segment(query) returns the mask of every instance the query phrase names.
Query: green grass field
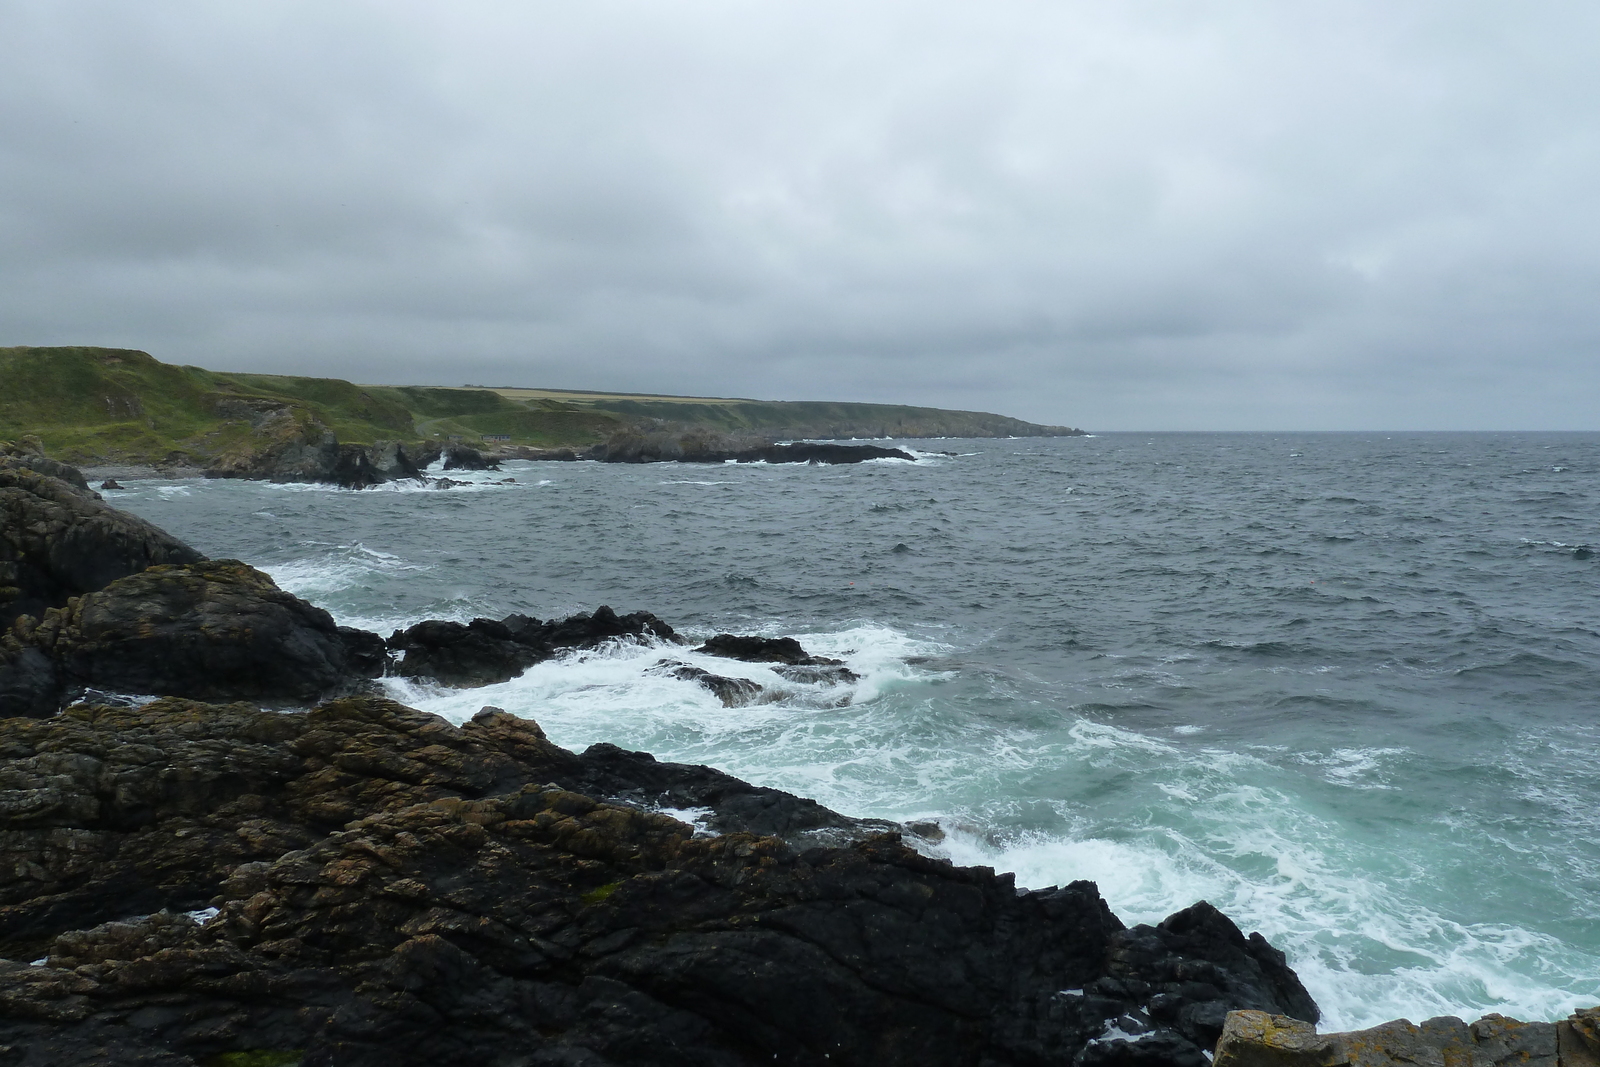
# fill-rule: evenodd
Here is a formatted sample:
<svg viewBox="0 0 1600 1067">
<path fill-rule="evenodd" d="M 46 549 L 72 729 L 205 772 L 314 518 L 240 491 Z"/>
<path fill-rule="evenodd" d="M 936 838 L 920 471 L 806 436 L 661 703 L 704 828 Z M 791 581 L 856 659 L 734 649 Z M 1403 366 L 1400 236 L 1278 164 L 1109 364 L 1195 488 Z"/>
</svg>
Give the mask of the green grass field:
<svg viewBox="0 0 1600 1067">
<path fill-rule="evenodd" d="M 587 447 L 624 426 L 641 425 L 670 430 L 693 427 L 782 438 L 852 437 L 1025 436 L 1070 432 L 985 413 L 887 405 L 685 397 L 550 390 L 358 385 L 338 379 L 221 372 L 166 364 L 141 351 L 85 347 L 0 347 L 0 440 L 37 434 L 51 454 L 78 463 L 203 465 L 219 454 L 248 446 L 263 420 L 287 414 L 303 425 L 323 424 L 345 443 L 363 444 L 383 440 L 479 443 L 485 435 L 540 447 Z"/>
</svg>

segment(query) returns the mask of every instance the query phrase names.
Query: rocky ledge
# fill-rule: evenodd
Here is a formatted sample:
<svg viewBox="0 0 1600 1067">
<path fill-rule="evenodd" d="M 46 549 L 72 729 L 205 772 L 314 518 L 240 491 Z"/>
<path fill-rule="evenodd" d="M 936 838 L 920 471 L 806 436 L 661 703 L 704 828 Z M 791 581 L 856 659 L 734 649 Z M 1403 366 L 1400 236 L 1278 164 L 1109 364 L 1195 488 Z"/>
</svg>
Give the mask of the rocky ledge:
<svg viewBox="0 0 1600 1067">
<path fill-rule="evenodd" d="M 461 727 L 379 698 L 345 698 L 296 715 L 167 699 L 138 708 L 79 705 L 50 720 L 1 719 L 0 833 L 0 1055 L 6 1063 L 421 1065 L 1067 1064 L 1204 1064 L 1230 1008 L 1316 1018 L 1316 1008 L 1279 953 L 1202 902 L 1153 927 L 1124 928 L 1089 883 L 1021 892 L 1006 875 L 926 858 L 880 828 L 704 768 L 671 765 L 601 744 L 577 755 L 549 743 L 536 724 L 489 708 Z M 701 832 L 659 808 L 700 808 Z"/>
<path fill-rule="evenodd" d="M 23 614 L 39 615 L 49 607 L 64 605 L 69 598 L 101 588 L 116 579 L 140 572 L 154 564 L 196 562 L 205 559 L 200 553 L 146 521 L 106 505 L 76 469 L 38 455 L 0 446 L 0 628 Z"/>
<path fill-rule="evenodd" d="M 1416 1025 L 1405 1018 L 1360 1031 L 1319 1034 L 1310 1022 L 1251 1010 L 1230 1012 L 1215 1053 L 1215 1067 L 1415 1067 L 1420 1064 L 1447 1067 L 1600 1067 L 1600 1008 L 1588 1008 L 1558 1022 L 1523 1022 L 1493 1013 L 1469 1024 L 1454 1016 L 1437 1017 Z"/>
</svg>

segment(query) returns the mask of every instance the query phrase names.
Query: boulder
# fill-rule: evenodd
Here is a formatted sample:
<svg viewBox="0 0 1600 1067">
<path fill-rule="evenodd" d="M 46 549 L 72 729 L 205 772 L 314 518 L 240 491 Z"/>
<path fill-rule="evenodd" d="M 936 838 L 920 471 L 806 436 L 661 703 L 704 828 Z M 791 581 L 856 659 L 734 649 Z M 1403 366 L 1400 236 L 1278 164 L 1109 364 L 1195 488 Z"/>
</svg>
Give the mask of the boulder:
<svg viewBox="0 0 1600 1067">
<path fill-rule="evenodd" d="M 517 676 L 531 666 L 566 650 L 592 648 L 607 640 L 621 639 L 675 641 L 677 636 L 669 625 L 646 611 L 619 616 L 608 606 L 601 606 L 594 612 L 546 622 L 516 613 L 502 620 L 476 619 L 466 624 L 432 619 L 393 633 L 387 642 L 391 650 L 404 653 L 396 672 L 404 676 L 432 680 L 445 685 L 471 687 L 497 683 Z"/>
<path fill-rule="evenodd" d="M 328 613 L 278 589 L 268 576 L 237 561 L 223 560 L 189 564 L 159 565 L 119 580 L 49 611 L 37 622 L 25 616 L 0 644 L 0 694 L 10 693 L 10 714 L 37 714 L 51 702 L 38 692 L 45 679 L 40 656 L 52 664 L 57 696 L 81 687 L 118 693 L 303 702 L 355 687 L 360 679 L 380 674 L 387 656 L 377 635 L 337 627 Z"/>
<path fill-rule="evenodd" d="M 63 465 L 44 464 L 39 457 L 0 456 L 0 627 L 8 625 L 20 615 L 42 615 L 47 608 L 64 606 L 69 598 L 100 589 L 111 582 L 157 564 L 198 562 L 206 558 L 194 549 L 142 519 L 106 505 L 71 467 L 66 469 L 75 478 L 63 478 L 47 472 Z"/>
<path fill-rule="evenodd" d="M 1190 1064 L 1201 1053 L 1180 1032 L 1158 1027 L 1124 1049 L 1107 1040 L 1150 989 L 1193 971 L 1221 990 L 1257 981 L 1175 945 L 1149 969 L 1118 953 L 1127 933 L 1089 882 L 1019 893 L 1009 877 L 927 858 L 868 828 L 834 846 L 809 845 L 745 830 L 711 834 L 588 788 L 604 778 L 647 796 L 674 768 L 608 747 L 575 755 L 551 744 L 535 724 L 488 709 L 461 728 L 385 700 L 353 697 L 292 716 L 170 699 L 138 708 L 79 706 L 50 721 L 0 720 L 0 820 L 0 954 L 0 1042 L 15 1063 L 287 1063 L 387 1067 L 501 1064 L 667 1067 L 806 1064 L 938 1067 L 1123 1062 Z M 1270 997 L 1278 1009 L 1305 996 L 1291 973 Z"/>
</svg>

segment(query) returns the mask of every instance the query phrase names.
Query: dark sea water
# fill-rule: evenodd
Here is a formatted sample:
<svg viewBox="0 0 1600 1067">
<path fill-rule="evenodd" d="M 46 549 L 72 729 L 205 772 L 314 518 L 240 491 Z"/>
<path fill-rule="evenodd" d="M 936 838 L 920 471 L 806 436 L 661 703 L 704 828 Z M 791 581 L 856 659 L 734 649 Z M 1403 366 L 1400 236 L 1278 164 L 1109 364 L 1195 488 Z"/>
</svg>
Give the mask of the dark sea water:
<svg viewBox="0 0 1600 1067">
<path fill-rule="evenodd" d="M 764 682 L 774 701 L 730 709 L 693 684 L 648 672 L 663 651 L 629 646 L 542 665 L 507 684 L 460 692 L 392 684 L 400 699 L 459 720 L 490 703 L 535 719 L 569 748 L 606 740 L 805 794 L 850 814 L 939 821 L 950 859 L 1015 871 L 1028 887 L 1092 878 L 1125 921 L 1152 921 L 1203 897 L 1284 949 L 1335 1027 L 1497 1010 L 1525 1018 L 1555 1018 L 1600 996 L 1600 434 L 1123 434 L 1071 439 L 911 442 L 960 454 L 846 467 L 514 464 L 463 489 L 350 491 L 241 482 L 149 481 L 105 495 L 218 557 L 242 557 L 346 622 L 382 632 L 428 617 L 650 610 L 692 636 L 724 631 L 796 636 L 812 651 L 845 657 L 865 678 L 849 690 L 787 683 L 759 666 L 681 657 Z"/>
</svg>

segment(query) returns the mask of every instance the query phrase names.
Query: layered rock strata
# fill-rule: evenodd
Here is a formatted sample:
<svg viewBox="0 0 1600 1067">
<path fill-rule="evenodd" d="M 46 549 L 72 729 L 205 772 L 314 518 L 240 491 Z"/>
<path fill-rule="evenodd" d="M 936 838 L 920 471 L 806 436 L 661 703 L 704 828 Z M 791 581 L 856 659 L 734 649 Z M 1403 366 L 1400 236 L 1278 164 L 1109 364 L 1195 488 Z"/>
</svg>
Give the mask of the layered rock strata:
<svg viewBox="0 0 1600 1067">
<path fill-rule="evenodd" d="M 296 716 L 168 699 L 140 708 L 78 706 L 51 720 L 0 720 L 0 856 L 0 1049 L 17 1066 L 101 1062 L 175 1065 L 257 1062 L 339 1065 L 882 1065 L 1201 1064 L 1230 1007 L 1316 1017 L 1315 1007 L 1278 952 L 1202 903 L 1154 927 L 1123 928 L 1090 883 L 1019 893 L 1009 877 L 923 857 L 873 826 L 703 768 L 680 767 L 602 745 L 577 755 L 552 745 L 535 724 L 489 709 L 461 728 L 385 700 L 351 697 Z M 647 808 L 699 806 L 715 837 Z M 1136 1014 L 1149 1020 L 1141 1041 L 1122 1039 Z"/>
<path fill-rule="evenodd" d="M 1446 1067 L 1600 1067 L 1600 1008 L 1589 1008 L 1558 1022 L 1523 1022 L 1493 1013 L 1470 1024 L 1450 1015 L 1415 1024 L 1404 1018 L 1359 1031 L 1318 1034 L 1312 1023 L 1258 1011 L 1234 1011 L 1228 1015 L 1215 1055 L 1215 1067 L 1411 1067 L 1418 1064 Z"/>
</svg>

